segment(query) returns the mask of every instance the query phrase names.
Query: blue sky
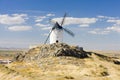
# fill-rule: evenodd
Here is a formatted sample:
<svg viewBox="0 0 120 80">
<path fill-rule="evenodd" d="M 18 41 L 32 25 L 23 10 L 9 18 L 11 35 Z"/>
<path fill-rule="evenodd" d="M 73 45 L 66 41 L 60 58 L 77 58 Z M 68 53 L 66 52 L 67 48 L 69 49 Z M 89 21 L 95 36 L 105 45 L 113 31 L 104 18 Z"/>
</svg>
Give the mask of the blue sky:
<svg viewBox="0 0 120 80">
<path fill-rule="evenodd" d="M 120 5 L 120 0 L 0 0 L 0 47 L 9 47 L 24 48 L 28 48 L 30 44 L 31 45 L 36 45 L 44 43 L 45 40 L 52 26 L 55 21 L 61 22 L 62 17 L 66 11 L 67 15 L 67 18 L 66 16 L 65 22 L 63 26 L 64 27 L 69 29 L 75 33 L 75 37 L 70 36 L 66 33 L 64 33 L 64 42 L 69 44 L 82 46 L 83 47 L 88 50 L 120 50 L 120 9 L 119 11 Z M 52 19 L 53 23 L 50 22 L 50 19 Z"/>
</svg>

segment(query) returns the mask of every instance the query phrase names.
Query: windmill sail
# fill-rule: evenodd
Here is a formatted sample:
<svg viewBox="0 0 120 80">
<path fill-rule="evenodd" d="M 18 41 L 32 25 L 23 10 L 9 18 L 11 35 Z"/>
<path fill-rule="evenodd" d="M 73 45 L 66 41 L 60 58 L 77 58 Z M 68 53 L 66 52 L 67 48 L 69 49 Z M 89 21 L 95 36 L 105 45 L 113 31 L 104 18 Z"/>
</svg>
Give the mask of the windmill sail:
<svg viewBox="0 0 120 80">
<path fill-rule="evenodd" d="M 44 43 L 45 44 L 46 44 L 52 32 L 52 30 L 51 30 L 46 39 Z"/>
<path fill-rule="evenodd" d="M 67 14 L 65 13 L 62 20 L 61 25 L 62 26 L 64 24 L 65 20 Z"/>
<path fill-rule="evenodd" d="M 74 33 L 70 30 L 65 28 L 62 29 L 70 35 L 74 37 Z"/>
</svg>

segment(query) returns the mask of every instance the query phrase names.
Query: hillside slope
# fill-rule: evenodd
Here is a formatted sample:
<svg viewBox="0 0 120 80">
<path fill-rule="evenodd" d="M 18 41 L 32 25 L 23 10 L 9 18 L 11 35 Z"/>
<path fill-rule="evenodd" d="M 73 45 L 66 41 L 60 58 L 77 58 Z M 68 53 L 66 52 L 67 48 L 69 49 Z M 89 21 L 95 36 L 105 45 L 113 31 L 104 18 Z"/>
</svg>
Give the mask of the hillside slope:
<svg viewBox="0 0 120 80">
<path fill-rule="evenodd" d="M 71 46 L 63 43 L 59 44 L 58 43 L 56 44 L 46 45 L 42 45 L 38 46 L 35 48 L 30 49 L 28 52 L 16 55 L 14 60 L 16 61 L 10 64 L 4 66 L 8 67 L 8 69 L 13 70 L 19 74 L 17 75 L 22 75 L 21 78 L 24 78 L 22 77 L 23 75 L 26 79 L 23 80 L 28 80 L 66 80 L 119 80 L 120 78 L 120 63 L 118 58 L 113 57 L 109 57 L 102 54 L 92 52 L 88 52 L 84 51 L 81 47 L 75 46 Z M 14 72 L 12 73 L 11 71 L 10 75 L 14 74 Z M 20 79 L 12 79 L 15 80 L 22 80 Z M 12 80 L 11 78 L 10 80 Z"/>
</svg>

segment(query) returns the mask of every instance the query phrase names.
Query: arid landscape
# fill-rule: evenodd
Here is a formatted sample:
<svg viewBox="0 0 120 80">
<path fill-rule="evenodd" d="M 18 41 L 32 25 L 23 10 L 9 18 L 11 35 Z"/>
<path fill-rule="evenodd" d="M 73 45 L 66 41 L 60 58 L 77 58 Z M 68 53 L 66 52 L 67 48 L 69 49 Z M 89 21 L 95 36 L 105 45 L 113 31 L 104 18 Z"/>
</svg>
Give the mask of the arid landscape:
<svg viewBox="0 0 120 80">
<path fill-rule="evenodd" d="M 93 52 L 85 51 L 80 47 L 76 46 L 72 46 L 65 44 L 53 44 L 49 45 L 41 45 L 31 49 L 26 52 L 22 52 L 18 51 L 17 53 L 16 51 L 14 52 L 19 54 L 10 55 L 12 56 L 9 58 L 13 60 L 13 62 L 9 64 L 0 64 L 0 75 L 1 79 L 0 80 L 119 80 L 120 78 L 120 57 L 119 52 L 115 53 L 107 52 L 95 51 Z M 11 54 L 11 51 L 7 51 L 7 54 Z M 6 58 L 2 57 L 4 56 L 0 57 L 6 59 Z M 7 57 L 7 59 L 9 59 L 8 56 Z"/>
<path fill-rule="evenodd" d="M 120 0 L 0 0 L 0 80 L 120 80 L 120 8 Z"/>
</svg>

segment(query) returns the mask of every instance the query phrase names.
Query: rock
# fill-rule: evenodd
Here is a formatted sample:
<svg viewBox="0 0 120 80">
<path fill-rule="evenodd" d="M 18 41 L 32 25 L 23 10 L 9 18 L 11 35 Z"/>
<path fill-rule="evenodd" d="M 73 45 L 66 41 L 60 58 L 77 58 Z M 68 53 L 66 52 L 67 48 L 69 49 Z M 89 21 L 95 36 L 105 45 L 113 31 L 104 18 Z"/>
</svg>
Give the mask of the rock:
<svg viewBox="0 0 120 80">
<path fill-rule="evenodd" d="M 90 53 L 85 51 L 84 51 L 82 47 L 75 46 L 71 46 L 67 44 L 63 43 L 55 43 L 53 44 L 47 44 L 38 46 L 35 48 L 30 49 L 27 53 L 23 54 L 20 54 L 16 55 L 15 60 L 19 61 L 26 60 L 24 61 L 38 60 L 42 58 L 51 57 L 67 56 L 65 57 L 69 56 L 69 57 L 84 58 L 89 57 Z"/>
<path fill-rule="evenodd" d="M 24 57 L 25 59 L 25 54 L 19 53 L 17 53 L 14 58 L 13 61 L 23 61 Z"/>
<path fill-rule="evenodd" d="M 114 62 L 113 60 L 114 64 L 120 65 L 120 61 L 118 60 L 114 60 Z"/>
<path fill-rule="evenodd" d="M 53 44 L 44 44 L 36 47 L 29 50 L 27 51 L 29 52 L 23 53 L 19 53 L 14 57 L 14 61 L 33 61 L 37 60 L 38 62 L 41 58 L 56 57 L 63 57 L 61 56 L 68 57 L 83 58 L 87 58 L 91 56 L 91 54 L 94 54 L 100 58 L 98 59 L 105 60 L 111 62 L 113 62 L 115 64 L 120 64 L 120 61 L 115 61 L 114 58 L 106 56 L 101 54 L 90 52 L 85 51 L 84 52 L 83 47 L 75 46 L 71 46 L 67 44 L 63 43 L 55 43 Z"/>
</svg>

